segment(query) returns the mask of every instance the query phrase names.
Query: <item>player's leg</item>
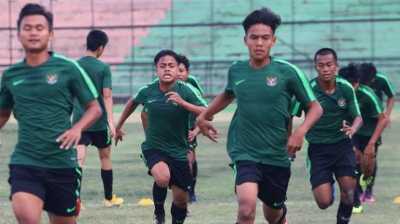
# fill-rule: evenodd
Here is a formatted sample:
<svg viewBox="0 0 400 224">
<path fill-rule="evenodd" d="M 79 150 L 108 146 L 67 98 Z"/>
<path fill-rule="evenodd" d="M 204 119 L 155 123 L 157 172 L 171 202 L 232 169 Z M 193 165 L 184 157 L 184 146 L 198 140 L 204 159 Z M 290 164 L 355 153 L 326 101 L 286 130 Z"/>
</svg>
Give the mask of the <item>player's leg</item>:
<svg viewBox="0 0 400 224">
<path fill-rule="evenodd" d="M 365 202 L 369 203 L 373 203 L 376 201 L 375 197 L 373 193 L 373 187 L 375 183 L 376 178 L 378 169 L 378 163 L 377 159 L 378 151 L 379 146 L 382 144 L 381 139 L 380 139 L 375 146 L 375 156 L 374 160 L 372 177 L 371 181 L 368 184 L 365 193 Z"/>
<path fill-rule="evenodd" d="M 175 185 L 171 185 L 173 201 L 171 206 L 172 224 L 179 224 L 184 223 L 187 213 L 187 205 L 189 196 L 187 191 Z"/>
<path fill-rule="evenodd" d="M 111 137 L 108 130 L 103 130 L 101 131 L 92 132 L 92 141 L 94 146 L 98 148 L 98 153 L 101 166 L 101 176 L 103 184 L 104 194 L 104 206 L 107 207 L 120 206 L 123 202 L 123 198 L 116 196 L 113 192 L 113 173 L 111 157 Z"/>
<path fill-rule="evenodd" d="M 258 182 L 262 180 L 262 172 L 258 168 L 256 163 L 251 161 L 238 161 L 233 166 L 235 177 L 235 188 L 238 205 L 237 220 L 238 224 L 250 224 L 254 223 L 255 219 L 256 211 L 256 205 L 259 187 Z"/>
<path fill-rule="evenodd" d="M 48 214 L 50 224 L 75 224 L 80 211 L 80 197 L 79 192 L 81 176 L 81 168 L 67 168 L 65 169 L 48 169 L 46 176 L 46 199 L 44 205 L 44 210 L 46 210 Z"/>
<path fill-rule="evenodd" d="M 337 223 L 340 224 L 348 224 L 350 220 L 352 212 L 353 207 L 354 191 L 356 184 L 356 180 L 354 176 L 343 176 L 337 178 L 339 185 L 341 194 L 339 207 L 337 213 Z"/>
<path fill-rule="evenodd" d="M 354 193 L 356 185 L 356 160 L 355 153 L 353 150 L 353 146 L 349 140 L 343 141 L 337 145 L 338 152 L 343 152 L 337 159 L 334 172 L 340 188 L 340 202 L 339 207 L 337 213 L 337 224 L 345 224 L 349 223 L 351 216 L 353 207 L 354 199 Z"/>
<path fill-rule="evenodd" d="M 169 185 L 171 177 L 169 165 L 167 163 L 168 159 L 158 150 L 143 150 L 142 154 L 146 165 L 149 169 L 149 174 L 154 178 L 153 191 L 155 185 L 162 192 L 166 191 Z M 154 217 L 154 223 L 165 223 L 165 219 L 164 202 L 157 204 L 159 205 L 155 204 Z M 154 198 L 154 192 L 153 195 Z"/>
<path fill-rule="evenodd" d="M 76 149 L 77 149 L 77 155 L 78 161 L 78 165 L 83 168 L 86 158 L 87 150 L 86 152 L 87 148 L 86 145 L 79 144 Z"/>
<path fill-rule="evenodd" d="M 364 212 L 361 204 L 364 196 L 362 189 L 360 185 L 360 179 L 362 172 L 362 168 L 361 170 L 362 164 L 361 166 L 362 160 L 362 153 L 359 149 L 355 148 L 356 162 L 357 162 L 356 169 L 356 186 L 354 192 L 354 197 L 353 201 L 354 201 L 353 213 L 356 214 Z"/>
<path fill-rule="evenodd" d="M 38 168 L 20 165 L 10 165 L 9 170 L 9 176 L 10 174 L 9 182 L 11 189 L 11 202 L 13 211 L 16 218 L 19 223 L 35 224 L 40 223 L 41 215 L 43 209 L 45 194 L 45 188 L 42 183 L 42 170 Z"/>
<path fill-rule="evenodd" d="M 183 223 L 187 215 L 187 206 L 189 198 L 189 193 L 190 187 L 192 183 L 192 176 L 190 170 L 188 160 L 182 161 L 170 158 L 169 169 L 170 167 L 171 177 L 170 183 L 173 193 L 173 201 L 171 206 L 172 224 Z"/>
<path fill-rule="evenodd" d="M 285 205 L 286 197 L 287 190 L 291 173 L 289 168 L 261 164 L 260 167 L 262 167 L 263 179 L 259 184 L 259 191 L 258 196 L 263 202 L 263 210 L 264 216 L 268 223 L 275 224 L 282 224 L 286 223 L 286 217 L 287 209 Z"/>
<path fill-rule="evenodd" d="M 18 222 L 18 223 L 25 224 L 36 224 L 40 223 L 42 210 L 43 208 L 43 202 L 41 198 L 33 194 L 25 192 L 18 192 L 13 194 L 11 198 L 12 202 L 12 208 L 15 216 Z"/>
<path fill-rule="evenodd" d="M 308 150 L 308 154 L 310 169 L 310 180 L 315 201 L 320 209 L 325 209 L 332 205 L 334 201 L 333 189 L 334 185 L 333 172 L 332 167 L 335 160 L 331 155 L 334 151 L 333 144 L 310 144 Z"/>
<path fill-rule="evenodd" d="M 195 148 L 191 148 L 193 149 L 188 150 L 188 158 L 190 170 L 193 178 L 192 180 L 191 187 L 189 191 L 189 198 L 190 202 L 196 202 L 197 200 L 195 192 L 195 189 L 197 178 L 198 169 L 197 164 Z"/>
<path fill-rule="evenodd" d="M 154 211 L 155 221 L 156 219 L 158 223 L 164 223 L 165 221 L 165 211 L 164 206 L 167 195 L 167 192 L 168 188 L 166 187 L 162 187 L 158 186 L 156 182 L 154 182 L 152 191 L 154 206 Z"/>
</svg>

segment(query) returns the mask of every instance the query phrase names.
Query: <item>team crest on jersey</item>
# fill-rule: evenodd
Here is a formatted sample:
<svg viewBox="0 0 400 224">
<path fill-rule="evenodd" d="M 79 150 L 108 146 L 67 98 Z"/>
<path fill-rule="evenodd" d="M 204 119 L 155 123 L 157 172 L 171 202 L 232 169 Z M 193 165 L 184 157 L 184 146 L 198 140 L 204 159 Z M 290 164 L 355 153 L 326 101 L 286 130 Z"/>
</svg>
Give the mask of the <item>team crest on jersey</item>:
<svg viewBox="0 0 400 224">
<path fill-rule="evenodd" d="M 48 74 L 47 77 L 47 83 L 51 85 L 55 84 L 56 82 L 57 84 L 58 79 L 58 75 L 56 74 Z"/>
<path fill-rule="evenodd" d="M 278 82 L 278 78 L 275 76 L 267 76 L 266 79 L 266 84 L 271 87 L 276 86 L 277 82 Z"/>
<path fill-rule="evenodd" d="M 337 103 L 339 107 L 345 107 L 346 105 L 346 100 L 343 98 L 339 98 L 341 99 L 338 99 Z"/>
</svg>

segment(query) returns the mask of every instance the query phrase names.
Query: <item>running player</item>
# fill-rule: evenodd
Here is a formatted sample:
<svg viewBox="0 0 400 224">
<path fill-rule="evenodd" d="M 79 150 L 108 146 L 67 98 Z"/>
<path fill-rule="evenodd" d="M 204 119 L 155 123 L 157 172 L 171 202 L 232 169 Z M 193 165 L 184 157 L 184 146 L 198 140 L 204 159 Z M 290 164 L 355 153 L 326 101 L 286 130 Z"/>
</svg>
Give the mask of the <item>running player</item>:
<svg viewBox="0 0 400 224">
<path fill-rule="evenodd" d="M 48 44 L 53 35 L 53 15 L 40 5 L 29 3 L 24 6 L 20 12 L 17 22 L 18 38 L 25 52 L 24 60 L 13 65 L 5 71 L 2 77 L 0 93 L 0 127 L 4 126 L 12 111 L 18 123 L 18 141 L 11 156 L 9 181 L 11 188 L 11 198 L 13 210 L 18 223 L 40 223 L 42 210 L 47 211 L 50 224 L 75 224 L 79 209 L 80 170 L 78 165 L 75 147 L 80 140 L 81 132 L 90 126 L 95 120 L 101 116 L 101 110 L 96 99 L 97 95 L 96 89 L 88 76 L 78 64 L 72 60 L 48 51 Z M 81 119 L 72 126 L 70 118 L 73 108 L 73 101 L 76 97 L 85 107 L 85 111 Z"/>
<path fill-rule="evenodd" d="M 244 41 L 249 51 L 249 60 L 236 62 L 230 68 L 228 74 L 228 82 L 224 92 L 216 96 L 207 110 L 198 116 L 198 125 L 203 133 L 213 141 L 217 141 L 217 132 L 209 120 L 217 113 L 226 107 L 236 98 L 237 108 L 229 128 L 227 149 L 235 170 L 236 197 L 239 205 L 237 219 L 237 223 L 243 224 L 254 223 L 257 197 L 263 202 L 263 210 L 265 219 L 270 223 L 282 224 L 286 222 L 286 195 L 290 174 L 290 162 L 288 158 L 288 153 L 293 154 L 301 148 L 304 136 L 314 123 L 318 120 L 322 113 L 322 109 L 316 99 L 303 72 L 295 66 L 285 61 L 270 56 L 270 51 L 276 40 L 275 31 L 281 22 L 281 18 L 269 9 L 263 8 L 249 14 L 242 23 L 245 33 Z M 288 124 L 290 116 L 289 107 L 292 97 L 296 98 L 309 108 L 304 121 L 288 139 Z"/>
<path fill-rule="evenodd" d="M 368 69 L 368 71 L 364 69 L 360 69 L 354 64 L 349 64 L 349 65 L 339 70 L 339 75 L 351 83 L 353 87 L 356 91 L 356 95 L 359 105 L 363 121 L 363 127 L 353 136 L 352 141 L 355 148 L 357 163 L 357 185 L 355 190 L 353 212 L 355 214 L 362 213 L 363 209 L 360 198 L 362 191 L 360 184 L 360 181 L 367 182 L 373 178 L 372 176 L 375 164 L 375 152 L 379 146 L 380 137 L 385 128 L 387 121 L 386 115 L 383 112 L 379 98 L 375 94 L 373 90 L 368 86 L 375 77 L 376 71 Z"/>
<path fill-rule="evenodd" d="M 187 158 L 188 143 L 187 139 L 188 133 L 188 121 L 191 113 L 198 114 L 204 110 L 206 103 L 192 86 L 185 83 L 177 79 L 179 58 L 177 54 L 170 50 L 162 50 L 155 57 L 154 62 L 159 80 L 140 89 L 137 95 L 128 101 L 126 105 L 116 128 L 116 143 L 121 140 L 124 134 L 121 129 L 126 120 L 139 104 L 142 104 L 146 109 L 148 121 L 145 130 L 145 134 L 146 138 L 142 145 L 142 151 L 145 162 L 158 187 L 165 188 L 169 186 L 172 190 L 173 200 L 171 208 L 172 220 L 173 224 L 183 223 L 186 217 L 187 213 L 188 192 L 190 189 L 192 178 Z M 155 223 L 165 223 L 165 214 L 163 209 L 155 214 Z"/>
<path fill-rule="evenodd" d="M 83 167 L 86 156 L 86 149 L 88 145 L 92 145 L 97 148 L 101 165 L 101 177 L 103 182 L 104 196 L 103 206 L 108 207 L 119 206 L 123 203 L 123 199 L 113 194 L 113 174 L 111 158 L 111 140 L 115 133 L 112 108 L 113 104 L 112 95 L 112 89 L 111 72 L 108 65 L 99 60 L 108 42 L 108 36 L 104 31 L 98 30 L 91 30 L 87 36 L 86 45 L 87 48 L 86 55 L 77 61 L 80 65 L 87 73 L 96 87 L 96 89 L 100 95 L 98 101 L 104 113 L 100 119 L 88 129 L 82 133 L 82 137 L 77 148 L 79 165 Z M 79 121 L 85 108 L 77 102 L 75 102 L 73 114 L 73 123 Z"/>
<path fill-rule="evenodd" d="M 334 197 L 333 193 L 334 187 L 334 175 L 339 184 L 340 192 L 340 202 L 337 214 L 337 224 L 348 224 L 352 214 L 354 191 L 356 183 L 356 161 L 352 144 L 350 140 L 362 124 L 362 120 L 354 90 L 351 84 L 345 80 L 336 76 L 338 64 L 338 60 L 336 52 L 330 48 L 322 48 L 315 53 L 314 58 L 315 68 L 318 74 L 317 78 L 313 79 L 310 83 L 313 90 L 324 111 L 324 113 L 321 118 L 311 129 L 307 134 L 306 138 L 309 143 L 308 152 L 308 156 L 310 164 L 310 180 L 314 197 L 317 204 L 320 209 L 325 209 L 332 205 L 334 201 Z M 294 115 L 299 113 L 301 107 L 295 107 Z M 352 122 L 351 126 L 348 122 Z"/>
<path fill-rule="evenodd" d="M 369 85 L 375 92 L 381 101 L 384 102 L 386 96 L 386 104 L 384 108 L 384 112 L 388 120 L 388 126 L 390 122 L 390 117 L 394 107 L 395 101 L 395 92 L 393 86 L 387 77 L 382 73 L 376 72 L 376 76 Z M 373 174 L 373 178 L 371 182 L 369 182 L 367 187 L 365 191 L 361 196 L 361 201 L 368 203 L 374 203 L 376 199 L 373 193 L 373 188 L 375 181 L 378 167 L 377 164 L 377 158 L 375 161 L 375 168 Z M 370 70 L 374 70 L 376 71 L 376 67 L 371 63 L 362 63 L 361 68 L 367 71 Z M 379 144 L 382 144 L 382 138 L 379 139 Z M 378 152 L 376 149 L 375 156 L 377 156 Z M 400 196 L 399 199 L 400 201 Z"/>
</svg>

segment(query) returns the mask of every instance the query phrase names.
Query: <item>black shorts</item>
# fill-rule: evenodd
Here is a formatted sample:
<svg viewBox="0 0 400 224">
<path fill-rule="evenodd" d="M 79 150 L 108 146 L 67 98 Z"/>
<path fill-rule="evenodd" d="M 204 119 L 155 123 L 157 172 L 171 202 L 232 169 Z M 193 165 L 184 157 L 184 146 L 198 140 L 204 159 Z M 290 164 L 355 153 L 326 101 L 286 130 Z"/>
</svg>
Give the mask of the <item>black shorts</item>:
<svg viewBox="0 0 400 224">
<path fill-rule="evenodd" d="M 368 144 L 369 140 L 370 140 L 370 136 L 353 135 L 352 142 L 354 146 L 356 149 L 362 151 L 360 152 L 364 152 L 365 149 Z M 379 138 L 375 145 L 375 155 L 377 154 L 378 148 L 381 144 L 381 138 Z"/>
<path fill-rule="evenodd" d="M 345 139 L 333 144 L 310 144 L 308 150 L 308 156 L 310 164 L 310 181 L 313 189 L 314 189 L 322 184 L 329 183 L 334 183 L 333 174 L 338 178 L 344 176 L 349 176 L 356 177 L 356 160 L 352 145 L 350 139 Z"/>
<path fill-rule="evenodd" d="M 287 197 L 286 196 L 289 181 L 291 174 L 290 167 L 282 167 L 258 163 L 251 161 L 239 161 L 234 164 L 235 180 L 235 184 L 238 185 L 242 184 L 246 182 L 253 182 L 258 184 L 258 198 L 264 203 L 270 207 L 275 209 L 279 209 L 283 207 Z"/>
<path fill-rule="evenodd" d="M 111 142 L 111 137 L 109 133 L 108 128 L 107 130 L 95 131 L 86 131 L 82 132 L 82 134 L 81 138 L 79 142 L 79 145 L 86 145 L 84 146 L 92 145 L 99 149 L 102 149 L 107 147 L 111 145 L 112 141 Z"/>
<path fill-rule="evenodd" d="M 80 168 L 62 168 L 58 169 L 46 168 L 22 165 L 9 165 L 9 172 L 10 176 L 8 180 L 11 187 L 11 198 L 13 194 L 20 192 L 24 192 L 32 194 L 40 198 L 44 203 L 44 210 L 58 216 L 76 216 L 79 214 L 80 206 L 80 197 L 79 197 L 81 177 L 81 172 Z"/>
<path fill-rule="evenodd" d="M 143 150 L 143 157 L 146 165 L 149 169 L 149 175 L 151 175 L 150 169 L 156 164 L 161 161 L 165 162 L 168 166 L 170 171 L 170 179 L 169 186 L 175 185 L 185 191 L 189 191 L 190 189 L 193 178 L 191 174 L 189 165 L 187 160 L 181 161 L 182 160 L 177 160 L 169 156 L 165 153 L 160 150 L 153 149 L 151 150 Z"/>
</svg>

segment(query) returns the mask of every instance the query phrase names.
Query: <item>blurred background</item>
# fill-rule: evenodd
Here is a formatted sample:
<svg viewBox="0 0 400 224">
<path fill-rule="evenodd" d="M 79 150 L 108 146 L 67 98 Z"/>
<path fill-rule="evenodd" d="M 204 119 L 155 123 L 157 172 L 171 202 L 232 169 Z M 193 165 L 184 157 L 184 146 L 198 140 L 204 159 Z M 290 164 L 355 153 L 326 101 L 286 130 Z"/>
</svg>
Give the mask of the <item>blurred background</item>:
<svg viewBox="0 0 400 224">
<path fill-rule="evenodd" d="M 191 73 L 197 77 L 203 86 L 208 97 L 212 97 L 224 88 L 228 68 L 233 61 L 249 58 L 243 42 L 244 31 L 240 25 L 245 16 L 253 10 L 262 7 L 268 7 L 282 16 L 283 25 L 277 30 L 278 42 L 273 51 L 273 55 L 289 61 L 303 69 L 310 78 L 315 76 L 312 65 L 312 58 L 315 51 L 322 47 L 331 47 L 337 50 L 342 65 L 352 62 L 370 61 L 375 63 L 379 71 L 387 75 L 396 87 L 400 85 L 400 47 L 398 43 L 400 39 L 400 0 L 394 0 L 182 0 L 38 0 L 34 1 L 18 0 L 0 0 L 0 72 L 10 65 L 23 58 L 23 52 L 17 38 L 16 19 L 21 8 L 26 2 L 36 2 L 45 6 L 54 13 L 55 35 L 50 47 L 61 54 L 77 59 L 83 55 L 85 50 L 85 37 L 89 30 L 95 28 L 105 30 L 111 39 L 102 59 L 113 67 L 113 88 L 116 98 L 123 100 L 132 95 L 142 86 L 154 78 L 153 57 L 159 50 L 169 48 L 188 56 L 192 64 Z"/>
</svg>

